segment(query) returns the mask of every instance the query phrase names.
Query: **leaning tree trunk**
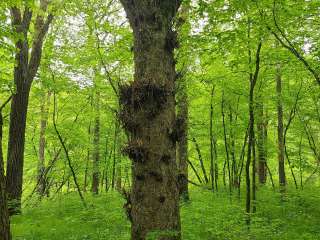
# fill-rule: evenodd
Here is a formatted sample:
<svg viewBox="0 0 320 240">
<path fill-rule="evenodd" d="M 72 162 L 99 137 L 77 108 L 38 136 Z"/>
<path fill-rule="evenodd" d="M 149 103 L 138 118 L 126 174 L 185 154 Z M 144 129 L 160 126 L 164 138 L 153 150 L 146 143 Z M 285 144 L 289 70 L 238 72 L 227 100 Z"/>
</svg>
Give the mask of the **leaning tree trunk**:
<svg viewBox="0 0 320 240">
<path fill-rule="evenodd" d="M 177 178 L 176 149 L 176 143 L 179 137 L 175 127 L 175 96 L 174 92 L 176 73 L 175 69 L 174 50 L 177 44 L 176 34 L 172 29 L 172 22 L 180 5 L 180 1 L 170 0 L 152 0 L 148 1 L 140 0 L 121 0 L 130 22 L 134 35 L 134 50 L 135 72 L 134 82 L 129 85 L 121 87 L 120 100 L 122 106 L 120 117 L 124 127 L 130 134 L 130 140 L 125 150 L 132 162 L 132 187 L 129 199 L 130 204 L 126 204 L 129 218 L 132 220 L 131 236 L 133 240 L 142 240 L 151 235 L 153 239 L 170 240 L 181 238 L 180 228 L 179 195 Z"/>
<path fill-rule="evenodd" d="M 40 12 L 35 19 L 34 30 L 34 36 L 32 42 L 32 49 L 30 55 L 29 52 L 28 36 L 32 15 L 32 9 L 26 5 L 23 14 L 18 7 L 15 6 L 10 9 L 11 13 L 13 30 L 22 37 L 16 39 L 15 45 L 16 49 L 14 75 L 15 90 L 11 104 L 9 135 L 7 161 L 7 174 L 6 187 L 10 204 L 10 214 L 20 213 L 23 176 L 24 154 L 25 136 L 28 102 L 30 89 L 34 78 L 38 70 L 40 63 L 42 52 L 43 41 L 53 18 L 53 14 L 49 14 L 45 20 L 44 13 L 46 13 L 49 1 L 44 0 L 40 0 Z"/>
<path fill-rule="evenodd" d="M 6 188 L 6 183 L 5 185 L 6 180 L 4 172 L 4 164 L 3 157 L 2 144 L 2 140 L 3 132 L 2 134 L 3 121 L 2 114 L 0 108 L 0 239 L 3 240 L 9 240 L 11 239 L 10 230 L 10 225 L 8 207 L 7 203 Z"/>
</svg>

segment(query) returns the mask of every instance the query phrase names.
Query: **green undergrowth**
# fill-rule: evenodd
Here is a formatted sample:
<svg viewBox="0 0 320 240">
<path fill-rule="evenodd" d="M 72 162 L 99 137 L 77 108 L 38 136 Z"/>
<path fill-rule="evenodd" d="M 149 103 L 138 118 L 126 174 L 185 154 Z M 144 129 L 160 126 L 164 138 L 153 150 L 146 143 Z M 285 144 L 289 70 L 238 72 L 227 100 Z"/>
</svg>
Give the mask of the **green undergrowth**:
<svg viewBox="0 0 320 240">
<path fill-rule="evenodd" d="M 236 193 L 231 196 L 225 192 L 214 193 L 199 189 L 191 189 L 191 202 L 181 204 L 181 214 L 183 233 L 183 239 L 190 240 L 196 239 L 203 240 L 235 240 L 254 239 L 261 240 L 265 239 L 272 240 L 320 240 L 320 195 L 313 190 L 300 191 L 290 190 L 282 201 L 279 195 L 268 189 L 260 189 L 258 193 L 257 212 L 250 216 L 250 230 L 246 224 L 246 216 L 244 212 L 244 198 L 239 200 Z M 52 200 L 44 200 L 38 205 L 32 204 L 23 210 L 23 215 L 12 218 L 13 237 L 17 240 L 93 240 L 100 239 L 115 240 L 130 239 L 130 224 L 125 215 L 123 207 L 124 201 L 119 194 L 114 192 L 95 197 L 87 195 L 88 208 L 84 210 L 79 199 L 76 194 L 61 195 Z"/>
</svg>

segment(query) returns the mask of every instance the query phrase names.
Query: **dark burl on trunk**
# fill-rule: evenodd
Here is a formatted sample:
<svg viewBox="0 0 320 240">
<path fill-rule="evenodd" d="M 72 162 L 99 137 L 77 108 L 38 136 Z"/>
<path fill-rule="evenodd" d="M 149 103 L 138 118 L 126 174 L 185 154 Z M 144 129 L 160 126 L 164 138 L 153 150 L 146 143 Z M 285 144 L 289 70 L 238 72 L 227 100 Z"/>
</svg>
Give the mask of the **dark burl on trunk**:
<svg viewBox="0 0 320 240">
<path fill-rule="evenodd" d="M 177 45 L 176 34 L 172 29 L 172 22 L 180 5 L 180 1 L 170 0 L 121 0 L 134 33 L 134 52 L 135 72 L 134 81 L 130 85 L 122 86 L 120 92 L 121 111 L 119 116 L 126 131 L 130 133 L 130 140 L 124 151 L 132 161 L 132 188 L 129 198 L 131 203 L 126 205 L 128 213 L 132 222 L 132 239 L 137 240 L 145 239 L 149 236 L 155 236 L 155 239 L 170 240 L 181 238 L 180 229 L 178 174 L 176 159 L 176 148 L 177 134 L 175 128 L 175 98 L 174 89 L 176 76 L 174 54 L 174 49 Z"/>
</svg>

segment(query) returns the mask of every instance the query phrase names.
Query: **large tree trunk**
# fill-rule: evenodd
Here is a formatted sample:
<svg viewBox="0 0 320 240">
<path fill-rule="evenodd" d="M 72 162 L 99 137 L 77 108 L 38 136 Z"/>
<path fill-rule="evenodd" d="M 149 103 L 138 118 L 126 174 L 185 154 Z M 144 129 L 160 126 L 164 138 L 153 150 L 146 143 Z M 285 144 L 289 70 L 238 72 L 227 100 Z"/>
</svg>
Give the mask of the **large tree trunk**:
<svg viewBox="0 0 320 240">
<path fill-rule="evenodd" d="M 2 142 L 2 138 L 3 134 L 2 133 L 3 122 L 1 110 L 0 108 L 0 239 L 3 240 L 9 240 L 11 239 L 10 230 L 10 225 L 8 207 L 7 202 L 6 187 L 6 183 L 5 185 L 6 180 L 4 172 L 4 163 L 3 159 Z"/>
<path fill-rule="evenodd" d="M 12 99 L 10 117 L 9 140 L 8 144 L 7 167 L 7 175 L 6 179 L 8 196 L 10 203 L 10 211 L 12 214 L 20 212 L 21 202 L 22 189 L 23 175 L 24 153 L 25 138 L 26 120 L 27 115 L 28 101 L 30 86 L 24 86 L 24 84 L 20 82 L 21 77 L 15 78 L 17 88 L 16 92 Z"/>
<path fill-rule="evenodd" d="M 23 14 L 18 7 L 11 7 L 12 25 L 14 31 L 22 36 L 15 43 L 17 53 L 15 57 L 16 65 L 15 63 L 14 74 L 15 92 L 12 99 L 11 105 L 9 134 L 7 164 L 7 177 L 6 186 L 10 203 L 10 213 L 16 213 L 20 212 L 21 204 L 22 187 L 23 177 L 24 153 L 26 123 L 29 94 L 32 82 L 38 70 L 41 58 L 43 41 L 53 17 L 50 13 L 45 20 L 42 12 L 46 12 L 49 1 L 41 0 L 40 3 L 40 8 L 42 13 L 37 15 L 34 26 L 34 37 L 32 43 L 32 49 L 29 59 L 29 53 L 28 34 L 33 11 L 26 5 Z"/>
<path fill-rule="evenodd" d="M 284 136 L 283 119 L 283 115 L 282 94 L 282 84 L 281 73 L 281 69 L 279 64 L 277 64 L 276 69 L 276 82 L 277 102 L 277 106 L 278 126 L 277 130 L 278 134 L 278 154 L 279 174 L 279 179 L 280 191 L 285 191 L 286 180 L 285 173 L 285 167 L 284 156 L 285 152 L 284 145 Z"/>
<path fill-rule="evenodd" d="M 154 239 L 169 240 L 181 239 L 180 228 L 179 195 L 177 178 L 176 149 L 176 143 L 178 136 L 175 126 L 175 96 L 174 91 L 176 74 L 175 70 L 174 49 L 176 45 L 176 34 L 172 29 L 172 22 L 181 1 L 167 0 L 158 1 L 130 0 L 121 0 L 126 11 L 134 34 L 134 45 L 135 77 L 134 82 L 129 86 L 121 87 L 120 101 L 123 105 L 120 117 L 125 128 L 130 134 L 130 140 L 125 151 L 132 161 L 132 186 L 130 200 L 131 204 L 127 204 L 129 216 L 132 222 L 131 236 L 133 240 L 145 240 L 150 234 Z"/>
</svg>

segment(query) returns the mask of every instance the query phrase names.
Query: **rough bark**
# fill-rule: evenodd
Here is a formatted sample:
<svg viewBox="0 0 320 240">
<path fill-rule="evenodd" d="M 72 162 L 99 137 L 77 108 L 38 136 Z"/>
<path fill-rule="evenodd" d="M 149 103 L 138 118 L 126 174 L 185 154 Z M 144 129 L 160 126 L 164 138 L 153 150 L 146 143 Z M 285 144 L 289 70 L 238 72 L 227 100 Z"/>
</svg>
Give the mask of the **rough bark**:
<svg viewBox="0 0 320 240">
<path fill-rule="evenodd" d="M 188 181 L 188 124 L 189 120 L 188 113 L 189 109 L 188 98 L 188 92 L 187 79 L 185 75 L 187 68 L 190 59 L 186 56 L 185 58 L 180 58 L 182 66 L 176 80 L 176 86 L 177 92 L 176 96 L 177 104 L 177 127 L 180 131 L 181 136 L 177 143 L 177 157 L 179 176 L 179 193 L 183 200 L 187 201 L 189 200 Z M 186 2 L 185 5 L 182 5 L 178 14 L 178 19 L 177 30 L 179 33 L 179 39 L 185 39 L 187 38 L 191 28 L 190 24 L 189 19 L 190 2 Z"/>
<path fill-rule="evenodd" d="M 149 1 L 141 0 L 121 0 L 130 22 L 134 35 L 134 53 L 135 71 L 134 82 L 128 86 L 121 86 L 120 100 L 122 107 L 120 117 L 125 128 L 130 134 L 130 141 L 124 150 L 132 161 L 132 187 L 127 206 L 128 215 L 132 222 L 131 235 L 132 240 L 143 240 L 149 236 L 155 239 L 170 240 L 181 238 L 180 227 L 179 198 L 176 157 L 176 143 L 179 138 L 175 122 L 175 96 L 174 92 L 176 75 L 173 51 L 177 44 L 176 34 L 172 29 L 173 21 L 181 1 L 167 0 L 158 1 L 154 0 Z"/>
<path fill-rule="evenodd" d="M 32 12 L 30 8 L 26 6 L 23 13 L 16 7 L 11 8 L 12 25 L 15 32 L 21 36 L 15 43 L 16 50 L 14 74 L 15 92 L 13 96 L 11 104 L 10 121 L 8 146 L 7 163 L 7 177 L 6 186 L 10 203 L 10 214 L 20 213 L 22 189 L 23 177 L 24 153 L 26 123 L 29 94 L 31 85 L 39 67 L 42 53 L 42 45 L 50 24 L 53 18 L 53 15 L 49 14 L 45 20 L 44 15 L 47 9 L 48 1 L 42 0 L 40 3 L 41 12 L 36 17 L 34 26 L 35 31 L 32 43 L 32 49 L 29 59 L 29 53 L 28 34 L 32 16 Z"/>
</svg>

